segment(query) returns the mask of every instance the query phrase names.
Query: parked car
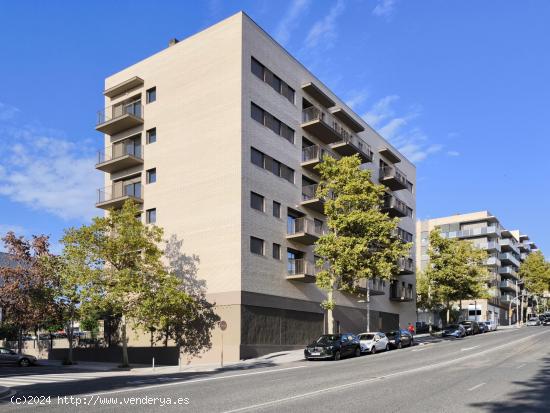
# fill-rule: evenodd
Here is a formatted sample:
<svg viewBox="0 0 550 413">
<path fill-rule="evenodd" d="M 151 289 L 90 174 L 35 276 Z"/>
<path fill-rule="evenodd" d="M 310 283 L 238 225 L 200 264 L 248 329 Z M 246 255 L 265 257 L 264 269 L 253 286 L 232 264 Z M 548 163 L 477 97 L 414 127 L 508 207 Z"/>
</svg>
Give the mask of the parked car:
<svg viewBox="0 0 550 413">
<path fill-rule="evenodd" d="M 444 328 L 442 335 L 444 337 L 449 337 L 462 338 L 466 336 L 466 330 L 464 326 L 460 324 L 451 324 Z"/>
<path fill-rule="evenodd" d="M 385 351 L 389 350 L 389 342 L 388 338 L 384 333 L 380 332 L 366 332 L 358 335 L 359 343 L 360 341 L 361 352 L 374 354 L 378 351 Z"/>
<path fill-rule="evenodd" d="M 550 326 L 550 317 L 546 317 L 543 323 L 541 324 L 544 326 Z"/>
<path fill-rule="evenodd" d="M 472 335 L 479 334 L 480 332 L 479 324 L 475 321 L 462 321 L 460 324 L 464 327 L 466 331 L 466 335 Z"/>
<path fill-rule="evenodd" d="M 414 339 L 412 335 L 407 330 L 403 330 L 399 330 L 391 331 L 386 334 L 390 348 L 396 349 L 400 349 L 403 347 L 408 347 L 414 344 Z"/>
<path fill-rule="evenodd" d="M 478 322 L 480 333 L 487 333 L 489 330 L 488 326 L 482 321 Z"/>
<path fill-rule="evenodd" d="M 538 317 L 533 317 L 529 319 L 526 324 L 528 326 L 540 326 L 541 324 L 541 323 Z"/>
<path fill-rule="evenodd" d="M 496 331 L 497 329 L 497 323 L 494 321 L 483 321 L 483 323 L 487 326 L 489 331 Z"/>
<path fill-rule="evenodd" d="M 358 337 L 351 333 L 343 333 L 341 334 L 332 334 L 322 335 L 316 340 L 307 346 L 304 351 L 304 355 L 307 360 L 314 359 L 327 359 L 331 358 L 335 360 L 348 356 L 361 356 L 361 349 Z"/>
<path fill-rule="evenodd" d="M 32 364 L 35 364 L 37 360 L 35 356 L 23 354 L 18 354 L 14 351 L 10 349 L 0 347 L 0 364 L 17 364 L 22 367 L 27 367 Z"/>
</svg>

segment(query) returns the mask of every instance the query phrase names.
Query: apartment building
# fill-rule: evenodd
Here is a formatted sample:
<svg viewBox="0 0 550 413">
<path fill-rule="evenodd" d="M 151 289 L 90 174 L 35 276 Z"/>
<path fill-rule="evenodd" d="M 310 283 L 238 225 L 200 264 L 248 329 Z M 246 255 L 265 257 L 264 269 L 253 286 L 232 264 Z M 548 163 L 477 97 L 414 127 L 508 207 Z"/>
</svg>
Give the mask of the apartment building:
<svg viewBox="0 0 550 413">
<path fill-rule="evenodd" d="M 105 109 L 101 111 L 96 129 L 105 134 L 105 145 L 96 168 L 105 172 L 105 188 L 98 190 L 97 208 L 119 208 L 125 200 L 132 199 L 141 205 L 145 222 L 163 226 L 167 238 L 174 235 L 183 242 L 186 254 L 196 254 L 200 259 L 199 277 L 206 281 L 209 299 L 216 304 L 216 311 L 228 325 L 223 337 L 225 359 L 235 360 L 284 349 L 299 348 L 326 328 L 324 312 L 319 305 L 326 295 L 315 285 L 314 243 L 326 229 L 323 201 L 315 196 L 319 177 L 314 169 L 325 153 L 335 157 L 358 154 L 373 174 L 373 180 L 387 187 L 385 208 L 390 215 L 402 217 L 397 235 L 409 243 L 415 239 L 415 167 L 320 81 L 245 14 L 241 12 L 182 41 L 172 40 L 168 48 L 107 78 L 105 84 Z M 371 283 L 371 324 L 374 329 L 389 330 L 415 321 L 415 266 L 412 255 L 401 262 L 401 270 L 391 282 L 376 281 Z M 336 294 L 336 330 L 364 331 L 366 316 L 365 304 L 353 295 Z M 204 359 L 218 358 L 222 332 L 215 330 L 214 346 Z"/>
<path fill-rule="evenodd" d="M 488 285 L 492 299 L 464 300 L 461 304 L 465 312 L 464 316 L 471 319 L 484 320 L 493 320 L 505 325 L 516 322 L 518 315 L 523 309 L 524 319 L 531 310 L 532 302 L 528 298 L 527 292 L 519 276 L 519 267 L 528 254 L 537 249 L 536 244 L 518 230 L 508 230 L 500 223 L 499 219 L 486 210 L 472 213 L 460 214 L 417 222 L 417 233 L 416 253 L 419 258 L 417 264 L 418 270 L 424 270 L 429 264 L 428 250 L 429 244 L 429 232 L 438 227 L 443 237 L 454 238 L 470 242 L 476 247 L 487 251 L 488 257 L 486 263 L 490 278 Z"/>
</svg>

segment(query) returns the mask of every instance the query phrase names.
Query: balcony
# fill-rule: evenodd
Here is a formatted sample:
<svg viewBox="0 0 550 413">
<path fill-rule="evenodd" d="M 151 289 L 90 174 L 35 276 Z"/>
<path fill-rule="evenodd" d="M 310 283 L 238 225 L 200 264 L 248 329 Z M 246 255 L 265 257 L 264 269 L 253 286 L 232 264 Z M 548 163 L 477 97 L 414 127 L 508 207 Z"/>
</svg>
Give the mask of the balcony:
<svg viewBox="0 0 550 413">
<path fill-rule="evenodd" d="M 398 167 L 386 165 L 379 168 L 379 182 L 385 185 L 393 190 L 399 190 L 408 188 L 406 175 L 400 171 Z"/>
<path fill-rule="evenodd" d="M 501 250 L 499 242 L 491 241 L 489 242 L 478 243 L 474 244 L 476 248 L 492 252 L 500 252 Z"/>
<path fill-rule="evenodd" d="M 304 168 L 316 173 L 315 167 L 321 162 L 324 156 L 330 156 L 330 153 L 325 150 L 318 145 L 313 145 L 308 147 L 302 148 L 302 157 L 301 166 Z"/>
<path fill-rule="evenodd" d="M 104 95 L 110 98 L 113 98 L 122 94 L 143 86 L 144 80 L 136 76 L 135 76 L 104 91 Z"/>
<path fill-rule="evenodd" d="M 355 286 L 355 291 L 360 294 L 367 294 L 367 282 L 368 284 L 368 291 L 370 296 L 379 295 L 384 295 L 385 293 L 384 288 L 386 283 L 379 279 L 362 279 L 357 282 Z"/>
<path fill-rule="evenodd" d="M 123 143 L 120 145 L 115 145 L 105 148 L 105 150 L 98 152 L 98 162 L 95 167 L 103 172 L 112 173 L 125 169 L 143 164 L 143 147 L 141 146 L 127 145 Z"/>
<path fill-rule="evenodd" d="M 301 206 L 306 207 L 321 213 L 324 213 L 324 204 L 325 200 L 317 196 L 317 190 L 318 184 L 313 184 L 311 185 L 307 185 L 302 187 L 302 197 Z"/>
<path fill-rule="evenodd" d="M 98 189 L 98 196 L 96 206 L 97 208 L 106 209 L 117 209 L 122 207 L 127 200 L 132 200 L 139 204 L 143 203 L 141 182 L 130 183 L 118 182 L 113 185 L 104 188 Z"/>
<path fill-rule="evenodd" d="M 346 129 L 331 115 L 314 106 L 310 106 L 302 111 L 302 128 L 316 137 L 326 144 L 334 143 L 348 139 L 355 135 Z"/>
<path fill-rule="evenodd" d="M 520 251 L 516 242 L 510 238 L 505 238 L 507 239 L 500 239 L 501 250 L 504 251 L 512 251 L 516 253 L 516 254 L 520 254 Z"/>
<path fill-rule="evenodd" d="M 499 274 L 504 275 L 502 276 L 516 277 L 517 279 L 518 275 L 518 274 L 515 268 L 511 266 L 503 266 L 499 268 Z"/>
<path fill-rule="evenodd" d="M 289 280 L 301 281 L 302 282 L 311 283 L 315 282 L 315 277 L 318 271 L 314 263 L 306 260 L 306 259 L 301 258 L 299 259 L 289 259 L 288 261 L 287 274 L 286 279 Z"/>
<path fill-rule="evenodd" d="M 458 231 L 444 232 L 441 236 L 448 238 L 466 238 L 483 236 L 492 237 L 496 237 L 500 235 L 501 231 L 500 227 L 494 226 L 489 226 L 485 227 L 475 228 Z"/>
<path fill-rule="evenodd" d="M 511 264 L 519 268 L 521 264 L 519 260 L 513 253 L 509 252 L 504 252 L 506 253 L 500 253 L 499 256 L 500 259 L 503 264 L 508 265 L 506 264 Z"/>
<path fill-rule="evenodd" d="M 499 266 L 501 265 L 501 261 L 497 258 L 499 257 L 492 256 L 487 258 L 486 263 L 487 266 Z"/>
<path fill-rule="evenodd" d="M 329 146 L 337 153 L 342 156 L 351 156 L 358 153 L 362 163 L 372 162 L 373 157 L 373 153 L 370 146 L 366 143 L 361 140 L 358 136 L 354 135 L 349 135 L 342 140 Z"/>
<path fill-rule="evenodd" d="M 518 288 L 516 284 L 508 280 L 504 280 L 500 282 L 500 286 L 499 284 L 501 290 L 517 292 L 518 290 Z"/>
<path fill-rule="evenodd" d="M 143 107 L 140 100 L 137 101 L 125 102 L 108 107 L 103 110 L 98 112 L 98 117 L 96 130 L 109 135 L 114 135 L 122 131 L 142 125 L 144 121 L 142 117 L 143 115 Z"/>
<path fill-rule="evenodd" d="M 501 302 L 507 304 L 508 304 L 513 301 L 515 301 L 516 296 L 515 295 L 507 294 L 502 294 L 500 297 Z"/>
<path fill-rule="evenodd" d="M 301 217 L 293 220 L 289 225 L 286 236 L 287 240 L 298 242 L 305 245 L 313 245 L 317 240 L 321 236 L 326 232 L 322 222 L 317 222 L 305 217 Z"/>
<path fill-rule="evenodd" d="M 393 195 L 387 193 L 384 197 L 382 211 L 387 212 L 389 216 L 394 217 L 406 217 L 409 213 L 409 209 L 405 203 Z"/>
<path fill-rule="evenodd" d="M 402 287 L 402 286 L 395 283 L 390 284 L 390 294 L 389 299 L 392 301 L 405 302 L 409 302 L 414 300 L 413 294 L 413 290 L 406 287 Z"/>
<path fill-rule="evenodd" d="M 408 257 L 403 257 L 398 260 L 399 273 L 401 275 L 412 274 L 415 272 L 414 261 L 412 258 Z"/>
</svg>

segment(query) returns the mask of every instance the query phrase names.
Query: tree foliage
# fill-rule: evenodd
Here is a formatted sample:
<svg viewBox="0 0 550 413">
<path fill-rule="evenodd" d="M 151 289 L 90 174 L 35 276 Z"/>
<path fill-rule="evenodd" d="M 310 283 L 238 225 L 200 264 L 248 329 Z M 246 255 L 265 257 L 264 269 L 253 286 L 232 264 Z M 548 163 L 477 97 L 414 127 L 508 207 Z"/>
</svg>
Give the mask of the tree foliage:
<svg viewBox="0 0 550 413">
<path fill-rule="evenodd" d="M 487 255 L 486 251 L 476 248 L 467 241 L 443 237 L 437 228 L 430 232 L 428 249 L 429 265 L 424 272 L 417 275 L 417 292 L 419 296 L 419 308 L 434 309 L 438 306 L 445 306 L 449 310 L 451 304 L 456 301 L 479 298 L 489 298 L 487 287 L 488 275 L 486 264 Z"/>
<path fill-rule="evenodd" d="M 526 289 L 532 293 L 541 296 L 546 292 L 550 291 L 550 263 L 545 258 L 541 251 L 535 251 L 527 256 L 523 263 L 521 265 L 519 271 L 519 276 L 524 280 Z"/>
<path fill-rule="evenodd" d="M 357 285 L 361 280 L 377 278 L 388 279 L 397 273 L 397 265 L 399 258 L 407 256 L 411 245 L 404 243 L 396 237 L 396 230 L 399 219 L 390 217 L 382 211 L 385 187 L 372 183 L 370 170 L 360 168 L 360 158 L 356 155 L 337 160 L 327 156 L 316 168 L 321 177 L 317 193 L 318 197 L 325 199 L 324 211 L 327 217 L 328 232 L 319 238 L 316 244 L 316 254 L 323 258 L 316 264 L 323 269 L 317 274 L 316 284 L 328 294 L 323 306 L 329 310 L 329 329 L 332 328 L 332 310 L 334 306 L 333 293 L 336 289 L 357 294 Z"/>
</svg>

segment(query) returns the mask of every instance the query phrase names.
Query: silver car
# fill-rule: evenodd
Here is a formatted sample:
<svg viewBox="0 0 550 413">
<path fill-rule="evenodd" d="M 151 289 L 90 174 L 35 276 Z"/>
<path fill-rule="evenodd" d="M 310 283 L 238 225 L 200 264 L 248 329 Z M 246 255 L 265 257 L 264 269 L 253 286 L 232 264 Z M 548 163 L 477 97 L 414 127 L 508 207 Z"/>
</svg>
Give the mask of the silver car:
<svg viewBox="0 0 550 413">
<path fill-rule="evenodd" d="M 24 354 L 18 354 L 14 351 L 10 349 L 6 348 L 0 348 L 0 364 L 18 364 L 19 366 L 26 367 L 30 366 L 31 364 L 35 364 L 37 360 L 35 356 Z"/>
<path fill-rule="evenodd" d="M 533 317 L 529 319 L 526 324 L 528 326 L 540 326 L 541 324 L 541 323 L 538 317 Z"/>
</svg>

